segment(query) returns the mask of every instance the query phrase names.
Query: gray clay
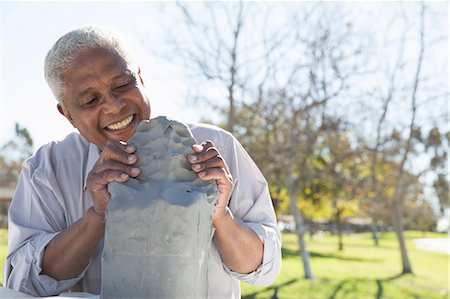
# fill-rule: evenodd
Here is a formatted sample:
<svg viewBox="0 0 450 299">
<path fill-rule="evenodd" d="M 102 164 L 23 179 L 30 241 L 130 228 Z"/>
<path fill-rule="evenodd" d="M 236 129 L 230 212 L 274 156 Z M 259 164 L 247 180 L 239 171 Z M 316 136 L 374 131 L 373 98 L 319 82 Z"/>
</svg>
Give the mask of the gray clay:
<svg viewBox="0 0 450 299">
<path fill-rule="evenodd" d="M 104 249 L 102 259 L 102 275 L 101 298 L 205 298 L 207 294 L 207 263 L 213 230 L 211 218 L 218 195 L 215 182 L 205 182 L 197 178 L 186 159 L 187 155 L 194 153 L 191 147 L 196 142 L 187 126 L 162 116 L 140 124 L 135 135 L 130 140 L 137 148 L 136 153 L 138 157 L 137 165 L 141 170 L 141 174 L 135 179 L 131 179 L 125 183 L 110 183 L 108 189 L 111 194 L 111 201 L 107 211 Z"/>
</svg>

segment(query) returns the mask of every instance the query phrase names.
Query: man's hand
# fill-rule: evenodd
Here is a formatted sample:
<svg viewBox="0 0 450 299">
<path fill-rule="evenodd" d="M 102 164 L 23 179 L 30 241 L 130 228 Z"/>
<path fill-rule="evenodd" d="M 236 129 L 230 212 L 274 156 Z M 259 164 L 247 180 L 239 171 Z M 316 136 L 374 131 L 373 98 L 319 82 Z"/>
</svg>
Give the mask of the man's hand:
<svg viewBox="0 0 450 299">
<path fill-rule="evenodd" d="M 263 262 L 263 244 L 261 240 L 255 232 L 244 224 L 240 219 L 234 217 L 228 207 L 228 203 L 233 189 L 233 179 L 226 163 L 218 150 L 211 141 L 206 141 L 198 145 L 192 145 L 195 154 L 189 156 L 188 159 L 192 166 L 193 171 L 197 173 L 198 177 L 203 180 L 208 180 L 215 179 L 219 193 L 219 198 L 212 219 L 212 223 L 215 227 L 214 240 L 222 260 L 227 267 L 236 272 L 241 273 L 249 273 L 254 271 Z"/>
<path fill-rule="evenodd" d="M 196 154 L 188 156 L 188 160 L 192 165 L 192 170 L 197 173 L 199 178 L 206 181 L 212 179 L 216 180 L 219 193 L 219 198 L 213 216 L 213 223 L 224 216 L 228 214 L 227 207 L 233 187 L 233 180 L 226 163 L 218 150 L 211 141 L 205 141 L 202 143 L 193 145 L 192 148 Z"/>
<path fill-rule="evenodd" d="M 137 156 L 133 153 L 137 150 L 134 146 L 115 141 L 109 141 L 103 150 L 99 158 L 87 178 L 87 188 L 92 193 L 93 207 L 87 210 L 84 216 L 61 232 L 49 242 L 44 252 L 42 267 L 42 273 L 50 276 L 58 280 L 63 280 L 77 277 L 83 270 L 89 262 L 92 255 L 104 235 L 105 226 L 104 221 L 105 212 L 111 197 L 107 189 L 107 184 L 111 182 L 125 182 L 131 177 L 139 176 L 140 170 L 132 165 L 137 161 Z"/>
<path fill-rule="evenodd" d="M 104 148 L 99 158 L 87 178 L 87 187 L 92 196 L 94 213 L 95 212 L 103 217 L 111 197 L 111 196 L 107 189 L 107 184 L 111 182 L 126 182 L 131 177 L 137 177 L 140 173 L 140 169 L 132 165 L 137 161 L 137 156 L 134 154 L 136 150 L 135 146 L 127 144 L 123 142 L 109 141 Z"/>
</svg>

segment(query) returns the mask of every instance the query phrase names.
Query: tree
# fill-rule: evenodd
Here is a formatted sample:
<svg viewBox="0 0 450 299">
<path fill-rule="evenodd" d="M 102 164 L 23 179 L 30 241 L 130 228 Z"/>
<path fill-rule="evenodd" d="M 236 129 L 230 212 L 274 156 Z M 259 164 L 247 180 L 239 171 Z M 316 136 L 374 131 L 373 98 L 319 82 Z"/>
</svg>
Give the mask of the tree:
<svg viewBox="0 0 450 299">
<path fill-rule="evenodd" d="M 312 156 L 321 134 L 326 128 L 328 115 L 326 111 L 327 102 L 338 98 L 348 87 L 348 79 L 358 73 L 360 47 L 353 37 L 349 24 L 342 19 L 338 7 L 319 4 L 303 4 L 300 10 L 296 3 L 282 6 L 240 3 L 202 4 L 204 18 L 200 19 L 191 11 L 198 7 L 178 4 L 187 33 L 187 41 L 181 33 L 173 38 L 171 44 L 175 46 L 170 53 L 175 53 L 195 78 L 215 84 L 228 101 L 222 108 L 227 118 L 223 126 L 237 136 L 259 164 L 268 180 L 286 189 L 299 238 L 300 255 L 304 266 L 305 277 L 312 279 L 313 275 L 309 264 L 309 257 L 304 239 L 305 226 L 298 202 L 307 185 L 312 179 Z M 278 10 L 277 18 L 273 17 L 274 10 Z"/>
<path fill-rule="evenodd" d="M 445 209 L 448 209 L 450 204 L 450 183 L 448 179 L 448 151 L 450 143 L 450 132 L 442 133 L 436 125 L 429 132 L 424 141 L 427 152 L 431 152 L 430 169 L 435 172 L 436 175 L 433 184 L 434 190 L 439 202 L 441 215 L 443 214 Z"/>
<path fill-rule="evenodd" d="M 320 172 L 322 180 L 327 182 L 327 186 L 326 191 L 332 199 L 332 205 L 334 212 L 334 217 L 338 238 L 338 249 L 342 251 L 344 247 L 343 240 L 343 223 L 344 219 L 355 214 L 357 212 L 360 200 L 358 197 L 359 163 L 358 159 L 355 159 L 358 153 L 353 147 L 350 142 L 348 132 L 346 132 L 344 121 L 336 118 L 331 126 L 330 124 L 325 132 L 321 148 L 322 154 L 321 154 L 324 165 L 324 171 Z"/>
<path fill-rule="evenodd" d="M 313 278 L 304 236 L 306 208 L 334 206 L 336 222 L 341 222 L 344 211 L 350 211 L 359 203 L 370 211 L 374 226 L 374 239 L 377 235 L 376 224 L 379 220 L 388 221 L 385 216 L 390 210 L 396 213 L 389 221 L 394 224 L 402 251 L 404 269 L 408 271 L 408 259 L 402 239 L 404 203 L 416 202 L 417 197 L 410 193 L 417 182 L 411 176 L 419 177 L 423 171 L 413 171 L 414 158 L 424 156 L 424 142 L 419 136 L 428 129 L 429 123 L 424 122 L 421 108 L 427 99 L 427 88 L 437 85 L 432 74 L 425 72 L 423 67 L 430 55 L 425 49 L 424 12 L 420 13 L 422 23 L 414 25 L 404 9 L 397 14 L 380 34 L 386 37 L 385 47 L 375 44 L 366 44 L 370 35 L 344 6 L 327 3 L 276 4 L 232 3 L 178 4 L 183 26 L 177 29 L 177 36 L 171 35 L 171 50 L 167 51 L 172 61 L 181 62 L 187 71 L 198 98 L 226 116 L 219 124 L 235 134 L 257 163 L 268 180 L 272 194 L 284 211 L 288 207 L 295 220 L 301 257 L 306 278 Z M 448 184 L 436 183 L 436 191 L 443 199 Z M 437 92 L 429 95 L 436 101 L 441 101 L 443 93 Z M 427 149 L 444 157 L 442 148 L 436 152 L 435 147 L 430 145 Z M 347 131 L 340 129 L 338 119 L 350 127 Z M 364 113 L 357 115 L 355 107 L 364 107 Z M 406 50 L 410 44 L 415 45 L 416 52 Z M 217 96 L 212 96 L 211 87 L 219 91 Z M 401 30 L 390 30 L 402 22 Z M 377 107 L 367 110 L 368 103 Z M 402 111 L 402 116 L 396 115 L 396 111 Z M 319 161 L 326 155 L 327 161 Z"/>
<path fill-rule="evenodd" d="M 9 141 L 1 147 L 0 152 L 0 186 L 15 188 L 22 166 L 23 161 L 31 155 L 33 150 L 33 141 L 31 136 L 26 128 L 22 127 L 17 123 L 15 125 L 15 138 Z"/>
<path fill-rule="evenodd" d="M 245 4 L 240 3 L 203 4 L 206 23 L 193 16 L 189 7 L 179 4 L 188 33 L 188 42 L 181 41 L 178 35 L 171 44 L 175 46 L 175 51 L 181 59 L 188 70 L 193 70 L 195 76 L 219 86 L 219 88 L 228 100 L 228 105 L 224 106 L 222 111 L 228 116 L 224 127 L 239 137 L 248 135 L 252 132 L 248 140 L 240 140 L 244 145 L 257 144 L 254 136 L 263 136 L 265 148 L 264 153 L 270 154 L 274 149 L 273 142 L 277 142 L 279 138 L 270 129 L 263 133 L 253 123 L 259 115 L 252 110 L 265 111 L 266 105 L 272 105 L 274 109 L 286 110 L 284 103 L 277 101 L 266 101 L 266 97 L 269 93 L 282 101 L 286 98 L 275 86 L 277 76 L 289 74 L 292 78 L 296 76 L 301 65 L 299 60 L 290 70 L 282 70 L 287 65 L 282 61 L 288 52 L 291 56 L 293 52 L 289 47 L 292 43 L 297 43 L 296 30 L 292 30 L 292 23 L 288 26 L 278 25 L 271 29 L 270 14 L 274 6 Z M 296 193 L 293 193 L 292 184 L 284 184 L 285 173 L 276 164 L 277 160 L 266 163 L 260 167 L 271 172 L 270 179 L 286 187 L 292 206 L 298 215 Z M 305 277 L 312 278 L 304 243 L 301 247 L 302 256 L 305 267 Z M 251 26 L 258 22 L 262 29 L 258 34 L 254 34 Z M 303 222 L 296 216 L 297 231 L 303 231 Z M 258 117 L 261 122 L 272 122 L 272 118 Z M 241 122 L 237 128 L 235 122 L 237 112 Z M 254 20 L 250 21 L 249 15 L 252 8 Z M 264 17 L 257 17 L 255 9 Z M 251 124 L 246 127 L 240 125 L 247 122 Z M 283 124 L 276 122 L 276 127 Z M 252 154 L 258 152 L 249 150 Z M 289 14 L 287 9 L 284 13 Z"/>
<path fill-rule="evenodd" d="M 392 27 L 400 28 L 401 35 L 394 38 L 387 33 L 390 49 L 397 42 L 396 55 L 386 58 L 387 66 L 384 72 L 385 83 L 382 88 L 375 87 L 376 91 L 370 93 L 371 97 L 380 100 L 381 106 L 380 112 L 375 127 L 375 136 L 373 145 L 368 148 L 371 153 L 369 160 L 371 164 L 371 176 L 370 193 L 372 201 L 371 214 L 374 224 L 378 217 L 384 200 L 390 211 L 391 220 L 399 243 L 402 263 L 402 274 L 413 273 L 403 234 L 404 226 L 405 208 L 412 198 L 418 199 L 414 194 L 412 187 L 415 181 L 433 168 L 431 164 L 424 166 L 416 167 L 416 160 L 424 160 L 428 158 L 424 149 L 426 143 L 422 135 L 425 128 L 431 124 L 426 121 L 424 105 L 432 101 L 441 101 L 445 98 L 436 78 L 434 71 L 426 67 L 428 63 L 434 62 L 430 46 L 439 42 L 439 38 L 433 37 L 434 30 L 429 30 L 425 22 L 431 18 L 427 14 L 427 6 L 425 2 L 408 8 L 418 9 L 418 24 L 404 12 L 406 8 L 400 6 L 400 14 L 394 16 L 389 26 L 391 32 L 400 32 Z M 391 118 L 401 106 L 402 117 Z M 435 157 L 444 157 L 442 150 L 438 150 L 439 154 L 435 151 Z M 374 225 L 374 234 L 375 244 L 378 242 Z M 437 120 L 436 114 L 432 112 L 431 117 Z"/>
<path fill-rule="evenodd" d="M 255 15 L 255 5 L 250 5 L 241 1 L 233 3 L 218 2 L 212 3 L 206 2 L 195 5 L 177 2 L 178 13 L 177 17 L 184 26 L 180 26 L 179 30 L 176 35 L 168 29 L 169 59 L 174 59 L 183 65 L 188 77 L 195 82 L 194 86 L 205 88 L 200 92 L 196 92 L 194 97 L 204 102 L 215 110 L 220 110 L 226 117 L 223 125 L 227 131 L 234 133 L 236 121 L 236 109 L 245 102 L 245 89 L 251 75 L 247 73 L 247 69 L 253 69 L 260 60 L 259 53 L 255 55 L 253 48 L 249 46 L 249 42 L 263 43 L 259 41 L 250 40 L 249 31 L 252 25 L 249 18 L 250 14 Z M 205 82 L 214 87 L 215 92 L 222 96 L 216 97 L 206 92 Z M 267 15 L 267 10 L 261 12 Z M 227 104 L 222 104 L 225 98 Z M 197 17 L 201 14 L 201 18 Z"/>
<path fill-rule="evenodd" d="M 427 201 L 422 198 L 417 198 L 419 199 L 407 201 L 405 205 L 406 206 L 405 213 L 405 218 L 404 225 L 406 229 L 417 230 L 421 230 L 422 232 L 433 231 L 436 229 L 437 222 L 437 218 L 431 206 Z"/>
</svg>

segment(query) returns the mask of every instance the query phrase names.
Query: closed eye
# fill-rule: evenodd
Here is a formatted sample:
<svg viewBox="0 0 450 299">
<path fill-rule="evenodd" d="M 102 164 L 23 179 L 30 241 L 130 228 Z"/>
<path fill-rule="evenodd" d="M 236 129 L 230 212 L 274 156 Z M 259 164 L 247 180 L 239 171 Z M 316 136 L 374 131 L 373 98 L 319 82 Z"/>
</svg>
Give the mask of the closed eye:
<svg viewBox="0 0 450 299">
<path fill-rule="evenodd" d="M 113 90 L 116 91 L 120 91 L 125 90 L 129 87 L 130 87 L 133 82 L 134 81 L 129 81 L 127 82 L 122 84 L 118 84 L 120 85 L 114 87 Z"/>
<path fill-rule="evenodd" d="M 98 96 L 94 97 L 86 101 L 81 105 L 84 107 L 91 107 L 95 106 L 98 102 L 100 98 L 101 97 Z"/>
<path fill-rule="evenodd" d="M 116 88 L 120 88 L 125 87 L 131 84 L 129 83 L 131 82 L 128 82 L 122 85 L 117 86 Z"/>
</svg>

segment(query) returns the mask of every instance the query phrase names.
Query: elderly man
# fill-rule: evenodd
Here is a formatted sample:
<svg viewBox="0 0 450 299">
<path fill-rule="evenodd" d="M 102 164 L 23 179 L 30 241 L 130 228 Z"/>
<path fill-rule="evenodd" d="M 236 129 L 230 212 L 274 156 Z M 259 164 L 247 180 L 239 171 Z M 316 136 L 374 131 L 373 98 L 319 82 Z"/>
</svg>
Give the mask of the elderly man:
<svg viewBox="0 0 450 299">
<path fill-rule="evenodd" d="M 70 32 L 61 37 L 49 51 L 45 60 L 45 78 L 58 101 L 57 110 L 80 132 L 70 134 L 63 141 L 46 144 L 25 162 L 9 212 L 9 251 L 4 270 L 4 282 L 7 287 L 37 296 L 55 295 L 68 290 L 75 290 L 98 294 L 100 290 L 101 256 L 105 228 L 104 217 L 110 198 L 107 188 L 109 182 L 124 182 L 139 175 L 140 171 L 134 164 L 137 159 L 133 145 L 124 143 L 134 134 L 139 121 L 150 119 L 151 109 L 139 67 L 119 39 L 107 30 L 94 27 L 84 27 Z M 196 154 L 189 157 L 192 169 L 202 180 L 215 180 L 220 194 L 212 219 L 215 230 L 208 265 L 209 298 L 240 298 L 240 280 L 260 287 L 272 283 L 279 273 L 281 261 L 280 238 L 266 182 L 259 170 L 240 144 L 231 134 L 213 126 L 195 124 L 190 127 L 197 140 L 209 140 L 193 147 Z"/>
</svg>

